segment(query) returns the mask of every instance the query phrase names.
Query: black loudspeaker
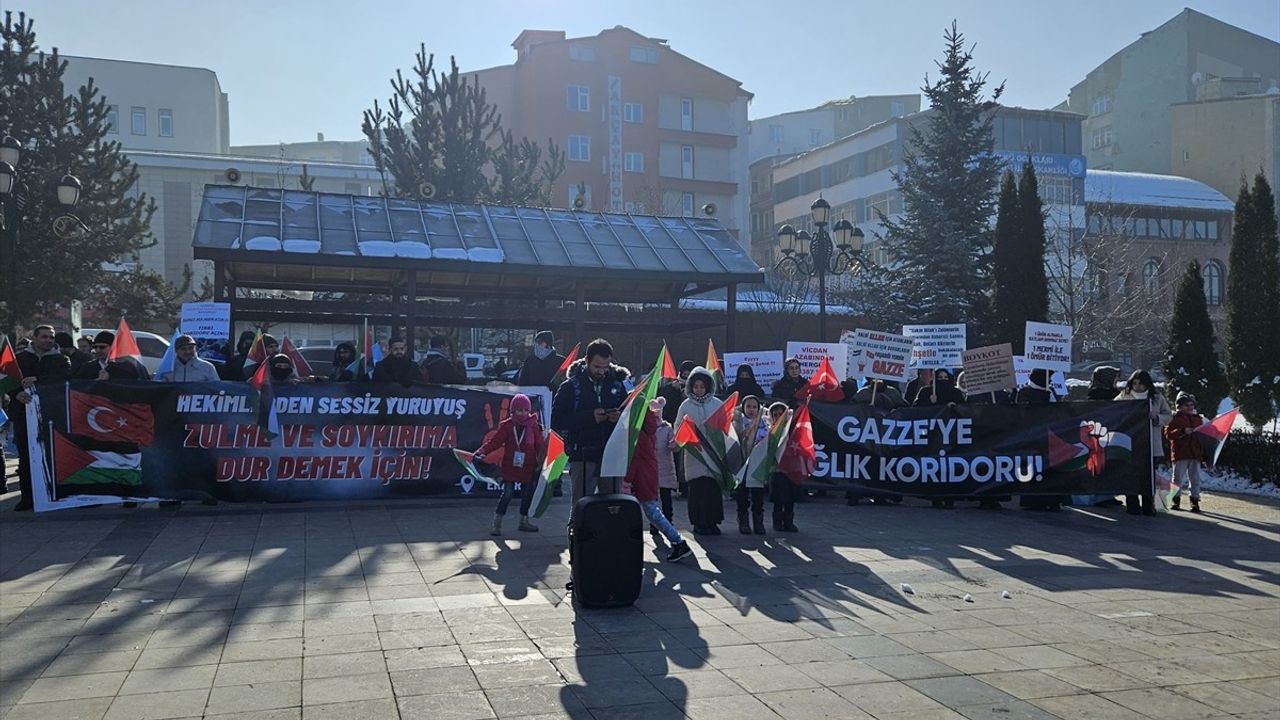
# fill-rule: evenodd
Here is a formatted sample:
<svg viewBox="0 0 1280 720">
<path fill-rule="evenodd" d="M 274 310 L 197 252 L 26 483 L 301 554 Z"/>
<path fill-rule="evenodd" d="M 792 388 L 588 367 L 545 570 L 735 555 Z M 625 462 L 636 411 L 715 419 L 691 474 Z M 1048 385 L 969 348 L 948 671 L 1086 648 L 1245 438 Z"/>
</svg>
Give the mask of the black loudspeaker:
<svg viewBox="0 0 1280 720">
<path fill-rule="evenodd" d="M 643 573 L 644 523 L 641 507 L 633 496 L 624 494 L 588 495 L 576 503 L 571 521 L 569 542 L 571 569 L 571 590 L 577 602 L 586 607 L 623 607 L 633 605 L 640 592 Z"/>
</svg>

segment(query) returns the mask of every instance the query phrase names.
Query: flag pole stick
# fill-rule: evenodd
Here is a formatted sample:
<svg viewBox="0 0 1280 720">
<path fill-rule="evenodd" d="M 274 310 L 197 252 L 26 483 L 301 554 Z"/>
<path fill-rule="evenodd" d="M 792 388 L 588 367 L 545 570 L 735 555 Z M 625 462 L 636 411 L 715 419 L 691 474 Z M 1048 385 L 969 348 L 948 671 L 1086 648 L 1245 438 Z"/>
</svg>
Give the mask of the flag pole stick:
<svg viewBox="0 0 1280 720">
<path fill-rule="evenodd" d="M 872 391 L 870 404 L 874 409 L 876 398 L 876 394 L 878 387 L 879 383 L 876 379 L 872 379 Z"/>
</svg>

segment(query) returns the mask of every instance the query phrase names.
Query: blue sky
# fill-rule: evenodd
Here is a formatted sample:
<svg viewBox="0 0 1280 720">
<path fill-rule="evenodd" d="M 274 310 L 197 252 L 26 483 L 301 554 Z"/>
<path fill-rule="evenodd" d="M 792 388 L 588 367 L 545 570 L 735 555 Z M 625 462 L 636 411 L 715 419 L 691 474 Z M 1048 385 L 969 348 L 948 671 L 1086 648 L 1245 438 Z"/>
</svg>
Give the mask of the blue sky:
<svg viewBox="0 0 1280 720">
<path fill-rule="evenodd" d="M 626 25 L 646 35 L 668 39 L 674 49 L 742 81 L 754 95 L 752 118 L 808 107 L 834 97 L 916 91 L 941 51 L 941 33 L 953 18 L 975 48 L 976 66 L 1006 83 L 1006 103 L 1046 108 L 1064 100 L 1070 87 L 1110 55 L 1188 6 L 1261 35 L 1280 40 L 1280 3 L 1272 0 L 909 0 L 896 2 L 647 0 L 643 2 L 563 0 L 471 0 L 464 2 L 385 0 L 365 4 L 319 0 L 184 2 L 180 0 L 37 0 L 24 3 L 7 0 L 0 7 L 25 10 L 34 18 L 41 45 L 67 54 L 205 67 L 215 71 L 230 99 L 232 144 L 255 144 L 309 140 L 321 131 L 330 139 L 357 139 L 362 110 L 389 93 L 388 80 L 397 68 L 409 68 L 419 42 L 441 57 L 456 55 L 465 70 L 513 62 L 511 43 L 522 29 L 563 29 L 571 36 L 591 35 L 613 25 Z"/>
</svg>

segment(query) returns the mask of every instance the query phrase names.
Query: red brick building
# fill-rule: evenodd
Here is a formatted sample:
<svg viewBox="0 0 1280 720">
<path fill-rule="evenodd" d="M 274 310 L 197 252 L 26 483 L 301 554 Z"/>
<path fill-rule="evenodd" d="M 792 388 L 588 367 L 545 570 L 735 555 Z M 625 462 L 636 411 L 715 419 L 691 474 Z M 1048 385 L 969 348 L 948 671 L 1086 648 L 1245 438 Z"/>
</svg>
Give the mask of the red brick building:
<svg viewBox="0 0 1280 720">
<path fill-rule="evenodd" d="M 564 31 L 525 30 L 512 42 L 517 54 L 516 63 L 475 72 L 490 101 L 500 109 L 504 127 L 538 142 L 554 141 L 566 154 L 566 170 L 554 189 L 556 204 L 571 207 L 579 196 L 585 209 L 663 215 L 699 215 L 708 203 L 715 205 L 715 217 L 735 232 L 747 225 L 747 106 L 752 96 L 738 81 L 676 52 L 662 39 L 646 37 L 621 25 L 589 37 L 567 38 Z"/>
</svg>

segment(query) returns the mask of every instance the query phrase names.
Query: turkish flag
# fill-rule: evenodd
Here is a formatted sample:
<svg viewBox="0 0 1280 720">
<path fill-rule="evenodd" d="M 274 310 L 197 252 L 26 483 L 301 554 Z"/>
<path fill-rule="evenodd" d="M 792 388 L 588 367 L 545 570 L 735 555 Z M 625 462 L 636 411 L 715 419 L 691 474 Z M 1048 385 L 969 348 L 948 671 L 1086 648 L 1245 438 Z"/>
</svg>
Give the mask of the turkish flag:
<svg viewBox="0 0 1280 720">
<path fill-rule="evenodd" d="M 804 403 L 795 413 L 792 430 L 779 464 L 779 470 L 783 473 L 796 485 L 802 485 L 812 474 L 816 466 L 816 450 L 810 413 L 808 403 Z"/>
<path fill-rule="evenodd" d="M 808 397 L 821 402 L 842 402 L 844 398 L 844 393 L 839 380 L 828 358 L 824 356 L 815 374 L 808 384 L 799 389 L 796 394 L 798 400 Z"/>
<path fill-rule="evenodd" d="M 71 390 L 69 428 L 70 433 L 105 442 L 132 443 L 142 446 L 151 444 L 154 440 L 154 415 L 150 405 L 135 403 L 119 403 L 102 396 Z"/>
</svg>

